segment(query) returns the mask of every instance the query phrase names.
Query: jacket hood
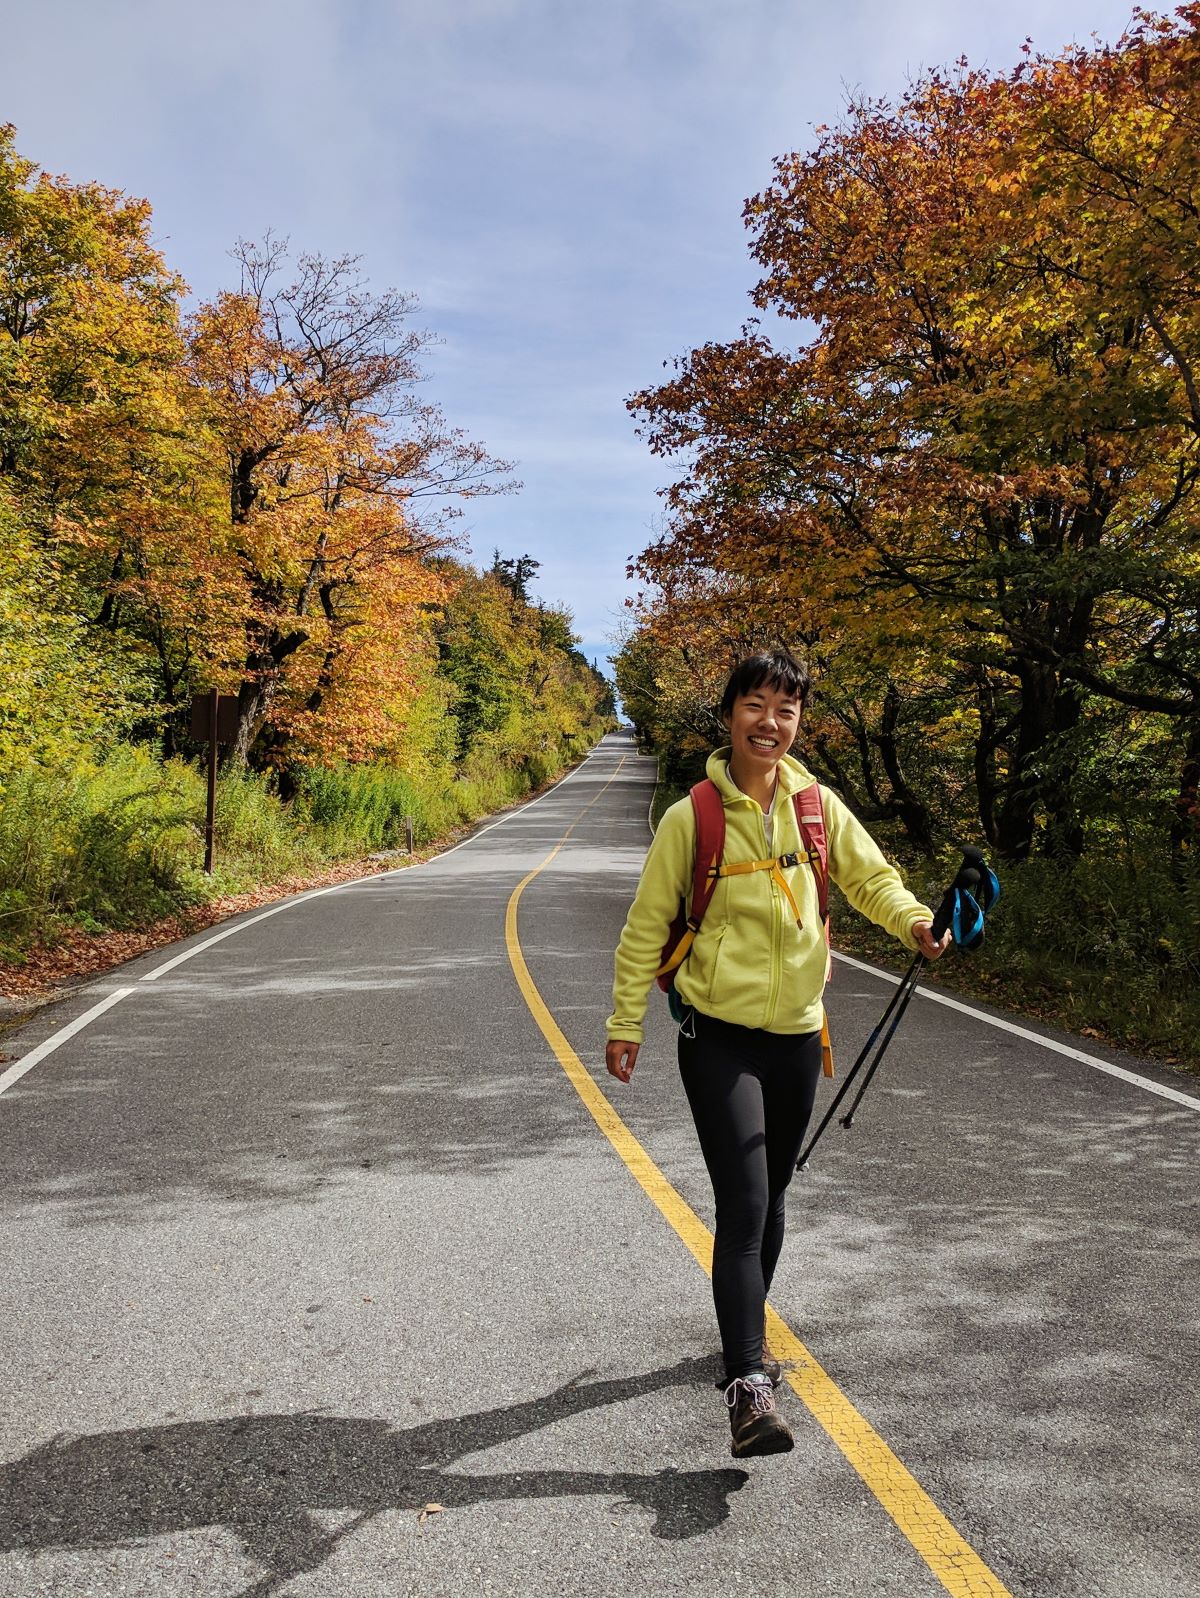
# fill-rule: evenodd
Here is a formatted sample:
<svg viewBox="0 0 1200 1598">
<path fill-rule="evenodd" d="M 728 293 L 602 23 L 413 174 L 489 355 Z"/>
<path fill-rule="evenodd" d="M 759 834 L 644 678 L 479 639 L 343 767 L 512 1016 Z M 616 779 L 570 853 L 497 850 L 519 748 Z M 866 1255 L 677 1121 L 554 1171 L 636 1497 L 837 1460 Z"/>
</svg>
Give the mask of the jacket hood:
<svg viewBox="0 0 1200 1598">
<path fill-rule="evenodd" d="M 747 797 L 734 783 L 729 772 L 729 761 L 731 754 L 731 746 L 721 746 L 710 755 L 706 764 L 706 775 L 718 788 L 726 805 Z M 779 760 L 778 773 L 778 783 L 782 792 L 789 795 L 809 786 L 817 780 L 812 772 L 792 755 L 785 755 Z"/>
</svg>

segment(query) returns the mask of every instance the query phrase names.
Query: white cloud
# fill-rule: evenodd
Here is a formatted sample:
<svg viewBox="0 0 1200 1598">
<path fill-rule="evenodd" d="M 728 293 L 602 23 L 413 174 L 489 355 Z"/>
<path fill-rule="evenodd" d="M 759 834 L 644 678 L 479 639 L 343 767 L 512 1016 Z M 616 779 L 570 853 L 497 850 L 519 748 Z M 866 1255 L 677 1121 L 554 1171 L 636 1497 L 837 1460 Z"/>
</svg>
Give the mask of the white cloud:
<svg viewBox="0 0 1200 1598">
<path fill-rule="evenodd" d="M 419 321 L 445 336 L 428 360 L 430 397 L 497 453 L 519 459 L 523 495 L 472 504 L 467 521 L 477 548 L 528 549 L 544 562 L 542 590 L 571 604 L 587 637 L 604 637 L 625 590 L 624 565 L 660 511 L 653 491 L 670 472 L 633 439 L 624 396 L 658 379 L 663 360 L 709 338 L 731 337 L 750 310 L 746 292 L 754 279 L 740 219 L 742 201 L 770 181 L 772 156 L 810 144 L 812 124 L 838 119 L 846 86 L 895 96 L 921 67 L 959 56 L 1008 68 L 1027 32 L 1049 51 L 1096 28 L 1115 38 L 1129 16 L 1123 0 L 1026 0 L 968 9 L 957 0 L 857 0 L 833 10 L 797 0 L 443 0 L 211 0 L 200 10 L 155 0 L 45 0 L 28 9 L 23 46 L 0 65 L 7 114 L 19 124 L 21 150 L 48 166 L 150 196 L 170 260 L 206 295 L 229 277 L 228 247 L 271 226 L 301 247 L 363 253 L 370 279 L 420 295 Z"/>
</svg>

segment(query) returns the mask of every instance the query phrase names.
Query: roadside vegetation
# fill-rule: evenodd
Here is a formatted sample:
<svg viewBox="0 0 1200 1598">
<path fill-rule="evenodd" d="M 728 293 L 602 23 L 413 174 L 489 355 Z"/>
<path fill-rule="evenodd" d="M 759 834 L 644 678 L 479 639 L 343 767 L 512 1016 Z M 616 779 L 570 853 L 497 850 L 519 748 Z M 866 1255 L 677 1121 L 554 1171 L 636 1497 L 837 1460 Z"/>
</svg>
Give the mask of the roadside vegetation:
<svg viewBox="0 0 1200 1598">
<path fill-rule="evenodd" d="M 664 783 L 685 790 L 718 730 L 711 710 L 731 661 L 755 647 L 782 641 L 810 662 L 817 688 L 802 736 L 802 757 L 874 831 L 921 891 L 935 898 L 967 841 L 985 844 L 1004 886 L 982 953 L 948 963 L 945 978 L 1082 1031 L 1200 1066 L 1200 238 L 1200 4 L 1161 18 L 1144 12 L 1115 47 L 1075 47 L 1054 58 L 1028 53 L 1014 72 L 931 71 L 895 103 L 857 102 L 807 150 L 780 157 L 770 186 L 745 206 L 763 324 L 679 357 L 666 381 L 635 396 L 630 406 L 651 449 L 679 465 L 661 534 L 636 562 L 644 593 L 617 665 L 622 702 L 645 743 L 661 754 Z M 883 946 L 849 914 L 837 920 L 843 947 L 882 952 Z"/>
<path fill-rule="evenodd" d="M 614 721 L 611 687 L 580 652 L 569 613 L 534 596 L 537 561 L 497 551 L 484 571 L 465 560 L 455 521 L 472 497 L 516 490 L 507 466 L 448 422 L 423 394 L 421 357 L 429 342 L 410 296 L 369 286 L 355 260 L 294 255 L 276 238 L 236 245 L 228 288 L 196 306 L 156 245 L 150 206 L 94 184 L 48 175 L 17 151 L 15 130 L 0 128 L 0 961 L 13 964 L 64 933 L 139 927 L 221 897 L 404 845 L 410 823 L 418 848 L 530 793 L 576 762 Z M 235 733 L 221 755 L 215 876 L 203 872 L 204 749 L 189 729 L 192 698 L 214 688 L 236 701 Z"/>
</svg>

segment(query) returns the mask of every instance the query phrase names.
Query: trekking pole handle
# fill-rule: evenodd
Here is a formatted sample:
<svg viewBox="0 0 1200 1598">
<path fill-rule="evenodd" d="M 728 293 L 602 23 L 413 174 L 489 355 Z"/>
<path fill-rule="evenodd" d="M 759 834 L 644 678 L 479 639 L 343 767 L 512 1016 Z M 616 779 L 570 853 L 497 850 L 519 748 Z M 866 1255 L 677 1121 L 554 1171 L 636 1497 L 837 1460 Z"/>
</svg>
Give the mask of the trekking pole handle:
<svg viewBox="0 0 1200 1598">
<path fill-rule="evenodd" d="M 986 864 L 983 852 L 975 846 L 964 848 L 962 863 L 951 885 L 946 889 L 932 924 L 932 936 L 936 943 L 951 925 L 954 909 L 956 892 L 961 889 L 969 891 L 977 887 L 983 878 Z"/>
</svg>

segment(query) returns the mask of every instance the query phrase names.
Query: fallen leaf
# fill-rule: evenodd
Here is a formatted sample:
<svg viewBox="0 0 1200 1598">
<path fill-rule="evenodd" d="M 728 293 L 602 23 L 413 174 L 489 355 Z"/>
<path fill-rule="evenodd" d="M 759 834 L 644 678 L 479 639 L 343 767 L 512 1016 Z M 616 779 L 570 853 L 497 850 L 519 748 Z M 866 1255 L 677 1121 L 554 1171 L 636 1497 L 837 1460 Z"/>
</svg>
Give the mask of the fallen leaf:
<svg viewBox="0 0 1200 1598">
<path fill-rule="evenodd" d="M 431 1502 L 426 1504 L 419 1513 L 417 1518 L 419 1523 L 423 1523 L 432 1516 L 443 1512 L 443 1505 Z"/>
<path fill-rule="evenodd" d="M 1102 1033 L 1095 1029 L 1091 1028 L 1083 1028 L 1081 1032 L 1081 1036 L 1098 1039 L 1102 1037 Z"/>
<path fill-rule="evenodd" d="M 376 874 L 388 868 L 383 863 L 358 860 L 334 864 L 315 874 L 299 873 L 236 895 L 226 895 L 189 908 L 138 931 L 89 933 L 74 927 L 56 929 L 54 946 L 36 945 L 23 952 L 19 968 L 0 959 L 0 997 L 16 1000 L 49 996 L 65 984 L 106 971 L 137 956 L 204 929 L 246 909 L 253 909 L 308 888 L 337 884 Z"/>
</svg>

